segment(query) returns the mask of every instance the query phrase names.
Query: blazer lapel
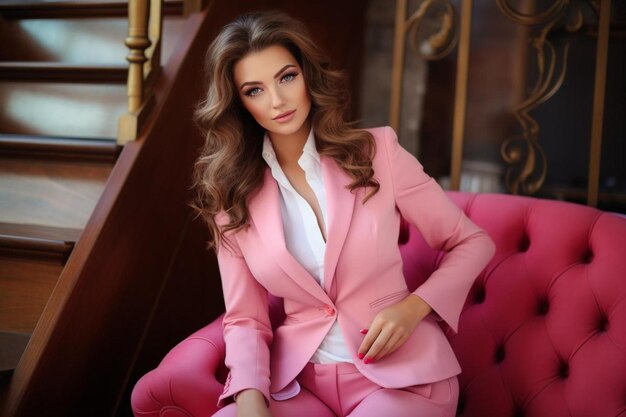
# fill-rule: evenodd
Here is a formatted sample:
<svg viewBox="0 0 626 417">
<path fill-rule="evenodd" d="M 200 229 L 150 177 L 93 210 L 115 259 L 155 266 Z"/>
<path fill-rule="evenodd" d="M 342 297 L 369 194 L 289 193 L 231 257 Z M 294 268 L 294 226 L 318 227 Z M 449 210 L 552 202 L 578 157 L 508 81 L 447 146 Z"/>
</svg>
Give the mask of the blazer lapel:
<svg viewBox="0 0 626 417">
<path fill-rule="evenodd" d="M 328 302 L 328 296 L 317 282 L 293 256 L 286 248 L 279 198 L 280 200 L 278 185 L 268 167 L 265 172 L 263 185 L 257 194 L 250 200 L 249 209 L 251 219 L 259 233 L 261 240 L 266 244 L 266 248 L 258 248 L 259 251 L 269 252 L 285 273 L 300 285 L 304 289 L 320 300 Z"/>
<path fill-rule="evenodd" d="M 356 199 L 355 194 L 345 187 L 353 180 L 338 166 L 338 165 L 332 158 L 322 155 L 321 157 L 322 173 L 327 195 L 327 210 L 328 216 L 326 248 L 324 262 L 324 288 L 327 294 L 331 294 L 330 292 L 335 275 L 336 266 L 348 232 Z"/>
</svg>

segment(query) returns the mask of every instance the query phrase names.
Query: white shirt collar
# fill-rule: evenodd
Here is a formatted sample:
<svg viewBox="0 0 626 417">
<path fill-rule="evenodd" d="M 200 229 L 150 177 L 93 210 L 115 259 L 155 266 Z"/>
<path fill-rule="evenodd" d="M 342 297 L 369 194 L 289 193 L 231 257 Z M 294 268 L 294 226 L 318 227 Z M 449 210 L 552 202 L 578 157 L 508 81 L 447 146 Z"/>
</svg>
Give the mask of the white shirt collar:
<svg viewBox="0 0 626 417">
<path fill-rule="evenodd" d="M 301 166 L 306 154 L 311 157 L 318 163 L 320 163 L 320 156 L 316 148 L 314 134 L 312 128 L 308 135 L 307 140 L 304 146 L 303 151 L 303 155 L 299 158 L 298 162 Z M 265 132 L 264 139 L 262 155 L 264 159 L 271 168 L 277 161 L 276 154 L 268 134 Z"/>
</svg>

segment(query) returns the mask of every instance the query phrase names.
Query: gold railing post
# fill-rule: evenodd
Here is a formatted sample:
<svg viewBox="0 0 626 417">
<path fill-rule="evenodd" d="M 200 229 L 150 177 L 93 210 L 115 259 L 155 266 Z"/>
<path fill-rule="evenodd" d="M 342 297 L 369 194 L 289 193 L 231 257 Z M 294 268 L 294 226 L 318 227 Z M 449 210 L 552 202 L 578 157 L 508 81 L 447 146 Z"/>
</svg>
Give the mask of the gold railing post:
<svg viewBox="0 0 626 417">
<path fill-rule="evenodd" d="M 143 64 L 148 60 L 145 54 L 145 50 L 149 47 L 151 43 L 148 37 L 148 28 L 149 4 L 147 0 L 129 0 L 129 27 L 128 36 L 125 41 L 126 46 L 130 49 L 127 59 L 129 63 L 129 73 L 127 82 L 128 94 L 128 106 L 131 113 L 137 111 L 140 106 L 143 99 L 143 79 L 144 77 Z"/>
<path fill-rule="evenodd" d="M 402 90 L 404 66 L 405 42 L 405 25 L 407 9 L 407 0 L 397 0 L 396 7 L 394 44 L 392 70 L 392 77 L 389 124 L 397 133 L 399 129 L 400 111 L 402 96 Z"/>
<path fill-rule="evenodd" d="M 451 168 L 450 181 L 450 189 L 459 191 L 460 187 L 463 147 L 463 137 L 464 131 L 467 100 L 467 85 L 469 66 L 469 57 L 471 33 L 471 23 L 473 4 L 473 0 L 461 0 L 461 11 L 459 43 L 458 50 L 456 79 L 452 142 Z"/>
<path fill-rule="evenodd" d="M 456 13 L 451 0 L 420 0 L 415 10 L 407 18 L 410 2 L 407 0 L 396 0 L 395 30 L 392 68 L 389 125 L 400 134 L 401 112 L 403 91 L 406 42 L 405 36 L 409 35 L 410 49 L 417 57 L 429 61 L 439 60 L 447 56 L 456 44 L 457 39 L 456 32 Z"/>
<path fill-rule="evenodd" d="M 146 49 L 146 54 L 147 60 L 144 65 L 144 79 L 157 76 L 161 68 L 161 39 L 163 19 L 162 7 L 163 7 L 162 0 L 150 0 L 149 10 L 149 16 L 148 37 L 151 43 L 150 47 Z"/>
<path fill-rule="evenodd" d="M 129 30 L 125 43 L 130 49 L 127 59 L 129 63 L 129 69 L 127 81 L 128 113 L 121 116 L 119 121 L 117 143 L 123 144 L 136 139 L 142 124 L 153 104 L 153 98 L 149 92 L 149 83 L 144 82 L 149 75 L 152 80 L 156 77 L 160 68 L 160 38 L 162 15 L 161 0 L 130 0 L 128 8 Z M 148 57 L 145 50 L 153 45 Z M 152 35 L 154 40 L 149 40 Z"/>
<path fill-rule="evenodd" d="M 588 188 L 587 205 L 597 207 L 599 188 L 603 125 L 604 107 L 606 83 L 607 61 L 609 42 L 611 0 L 601 0 L 599 7 L 599 21 L 596 60 L 594 91 L 590 154 L 588 181 Z"/>
</svg>

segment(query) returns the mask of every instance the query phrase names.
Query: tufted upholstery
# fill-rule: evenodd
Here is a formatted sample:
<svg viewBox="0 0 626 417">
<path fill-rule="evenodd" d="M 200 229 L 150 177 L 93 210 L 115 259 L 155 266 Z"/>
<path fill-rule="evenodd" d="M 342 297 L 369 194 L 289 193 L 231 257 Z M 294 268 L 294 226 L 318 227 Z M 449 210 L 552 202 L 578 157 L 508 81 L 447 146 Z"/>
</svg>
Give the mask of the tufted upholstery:
<svg viewBox="0 0 626 417">
<path fill-rule="evenodd" d="M 491 235 L 497 246 L 496 255 L 476 281 L 467 299 L 457 336 L 447 332 L 464 372 L 459 377 L 461 389 L 458 415 L 466 417 L 609 417 L 626 416 L 626 218 L 587 207 L 563 202 L 494 194 L 449 193 L 450 198 Z M 157 368 L 138 381 L 132 394 L 132 405 L 135 416 L 210 416 L 215 410 L 216 397 L 222 392 L 224 347 L 220 318 L 176 346 Z M 408 286 L 413 289 L 428 276 L 441 259 L 441 254 L 426 245 L 416 230 L 405 225 L 399 238 Z M 280 300 L 273 299 L 273 319 L 280 322 Z"/>
</svg>

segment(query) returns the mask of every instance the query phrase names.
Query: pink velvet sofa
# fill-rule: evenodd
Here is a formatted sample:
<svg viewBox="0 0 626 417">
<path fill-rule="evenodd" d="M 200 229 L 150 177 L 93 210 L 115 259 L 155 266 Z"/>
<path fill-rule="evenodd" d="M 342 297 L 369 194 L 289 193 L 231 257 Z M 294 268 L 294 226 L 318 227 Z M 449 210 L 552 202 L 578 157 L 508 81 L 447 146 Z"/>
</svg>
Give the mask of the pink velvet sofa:
<svg viewBox="0 0 626 417">
<path fill-rule="evenodd" d="M 496 255 L 478 278 L 469 294 L 462 314 L 458 335 L 446 330 L 463 370 L 459 378 L 461 391 L 457 415 L 469 417 L 609 417 L 626 416 L 626 217 L 570 203 L 498 194 L 474 194 L 458 192 L 448 194 L 474 221 L 491 235 L 497 246 Z M 137 382 L 132 395 L 132 407 L 136 417 L 210 416 L 216 409 L 216 401 L 227 371 L 223 364 L 225 350 L 220 318 L 191 335 L 170 351 L 157 368 L 144 376 Z M 436 267 L 442 255 L 428 247 L 413 227 L 404 226 L 400 238 L 406 278 L 410 289 L 416 288 Z M 272 316 L 275 323 L 281 322 L 281 300 L 271 299 Z"/>
</svg>

